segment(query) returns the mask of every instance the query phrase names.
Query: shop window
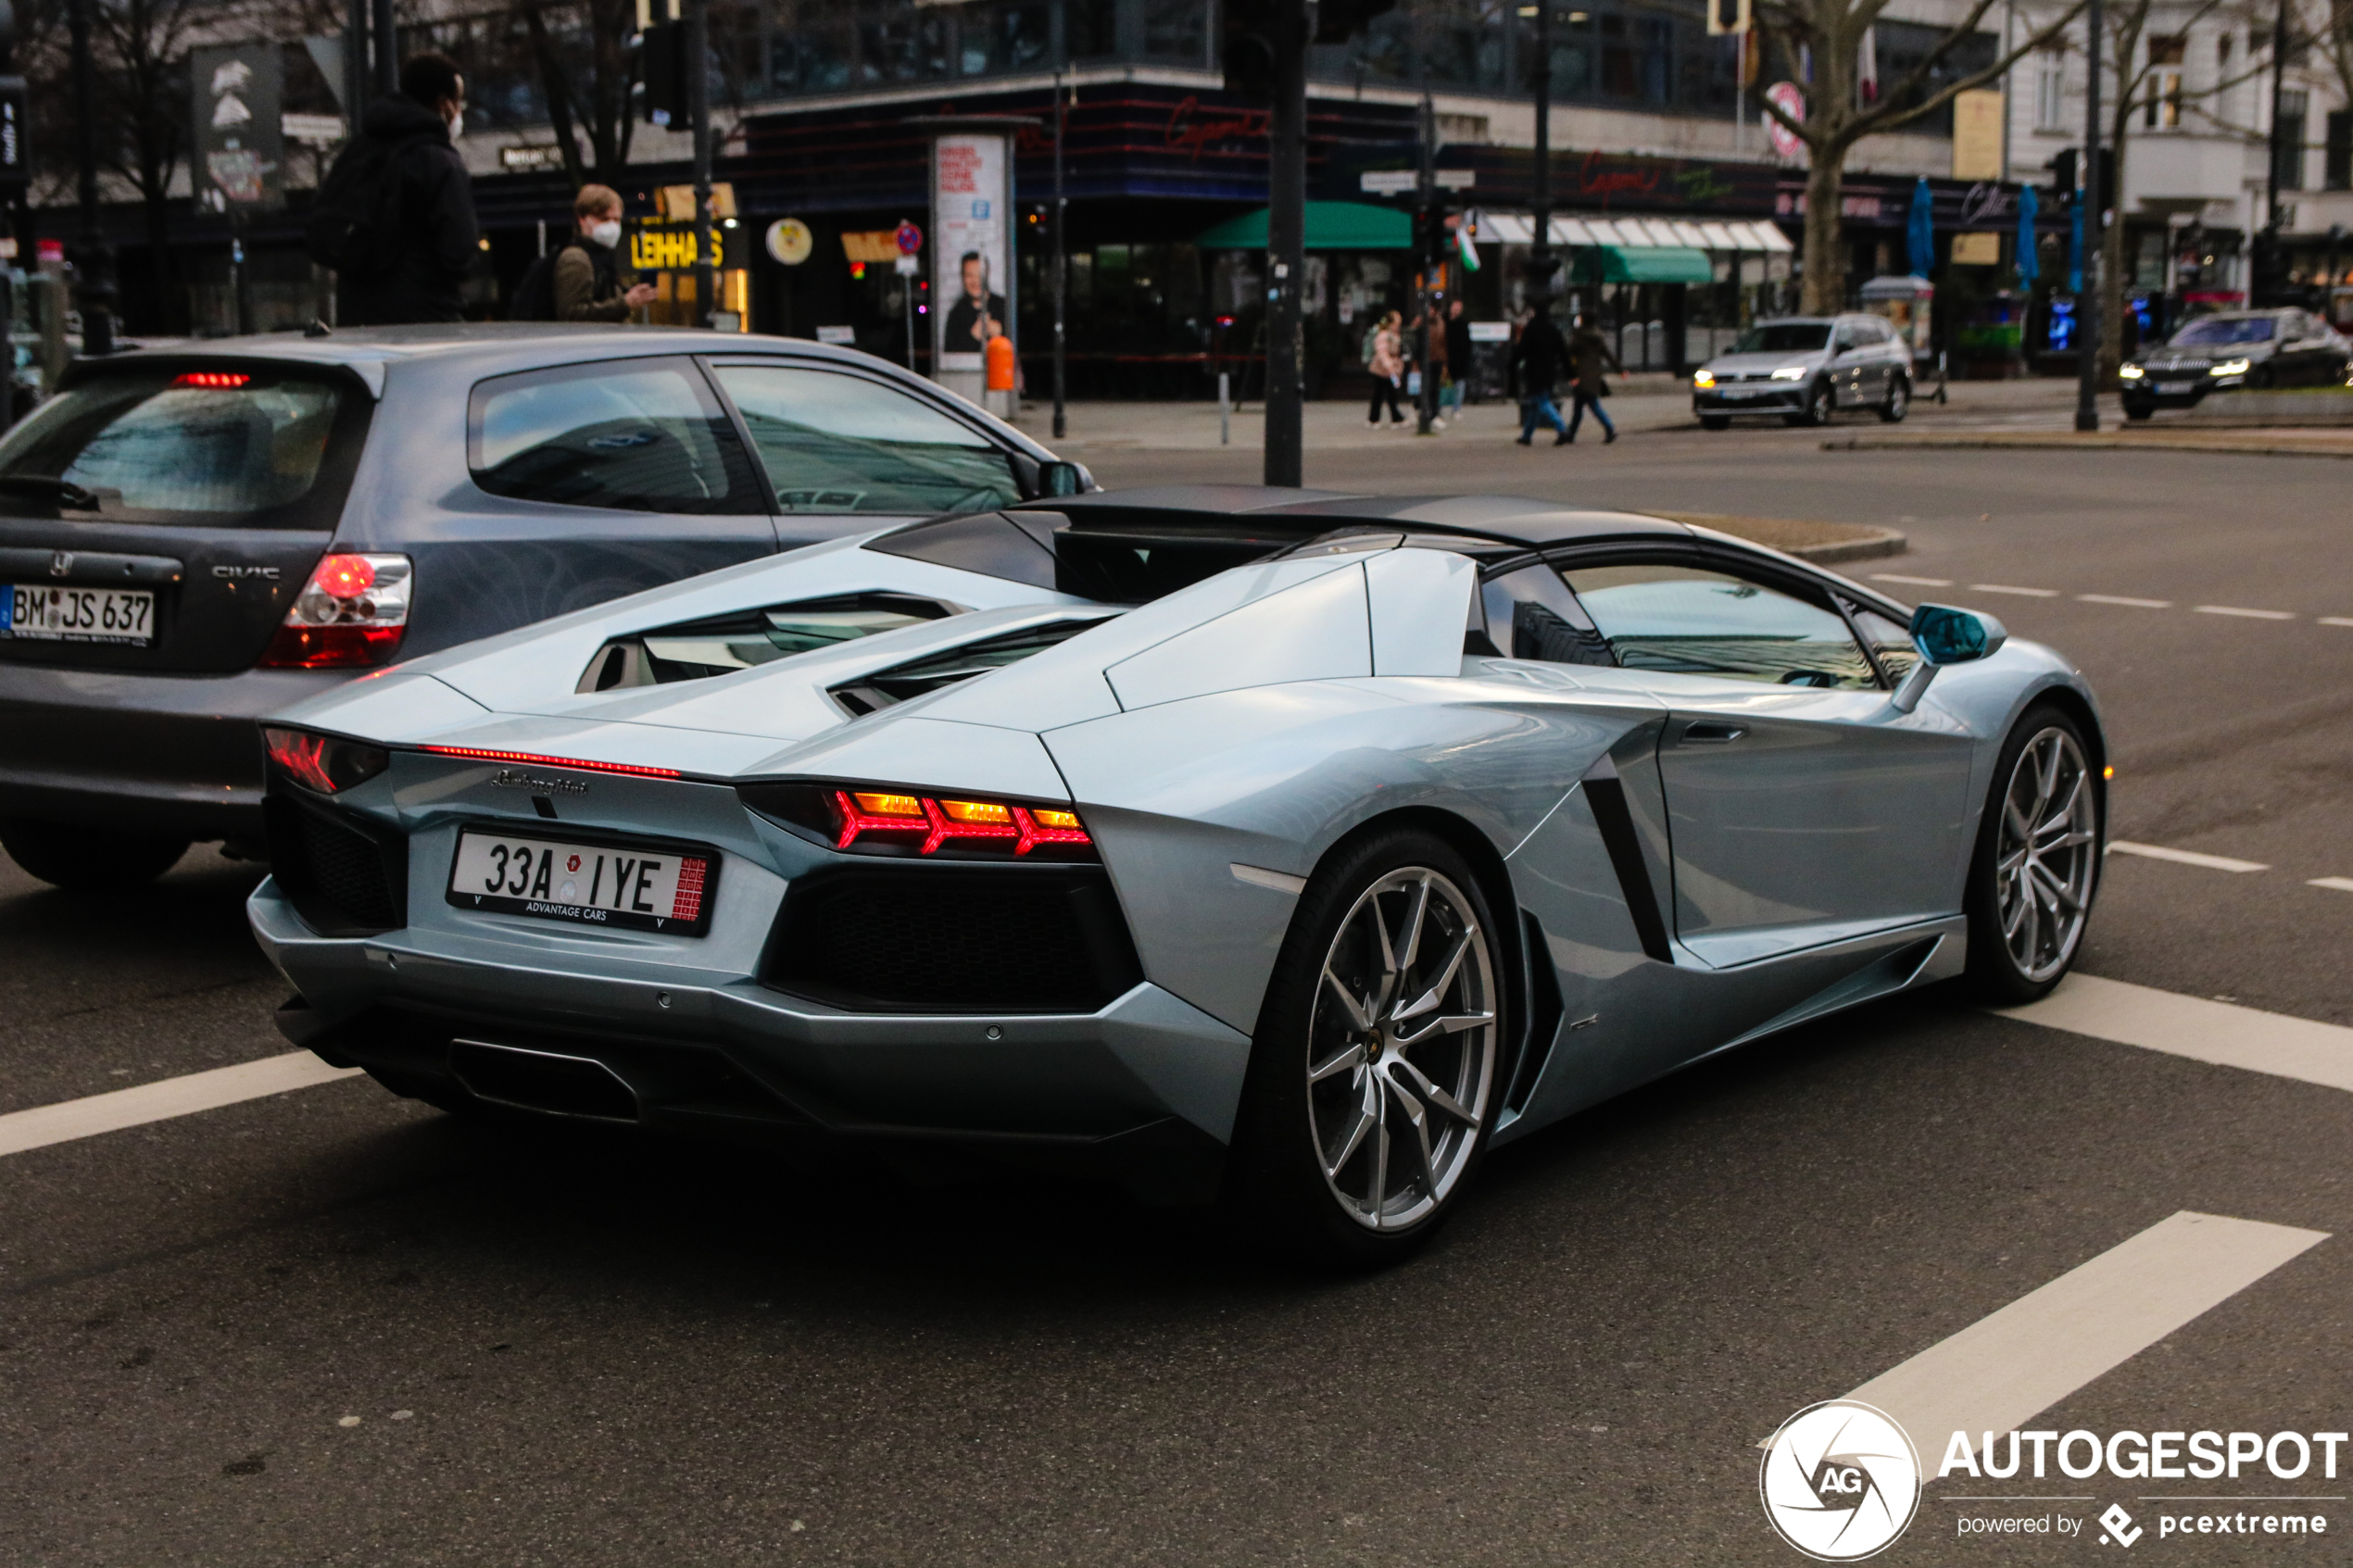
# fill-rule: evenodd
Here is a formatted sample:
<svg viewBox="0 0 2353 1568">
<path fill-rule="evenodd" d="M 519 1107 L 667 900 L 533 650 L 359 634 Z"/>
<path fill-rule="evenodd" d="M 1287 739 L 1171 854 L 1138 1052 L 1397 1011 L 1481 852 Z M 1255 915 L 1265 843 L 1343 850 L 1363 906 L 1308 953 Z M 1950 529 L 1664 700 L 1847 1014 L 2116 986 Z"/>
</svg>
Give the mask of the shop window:
<svg viewBox="0 0 2353 1568">
<path fill-rule="evenodd" d="M 494 378 L 476 384 L 469 403 L 469 461 L 475 483 L 489 493 L 529 501 L 643 511 L 698 514 L 757 513 L 761 508 L 750 471 L 731 423 L 689 360 L 663 358 L 584 364 Z"/>
<path fill-rule="evenodd" d="M 1198 67 L 1208 65 L 1208 0 L 1145 0 L 1143 13 L 1143 54 L 1147 58 Z"/>
<path fill-rule="evenodd" d="M 737 407 L 784 513 L 926 515 L 992 509 L 1022 498 L 1007 457 L 982 434 L 904 392 L 862 377 L 790 366 L 736 364 L 714 367 L 714 373 Z"/>
<path fill-rule="evenodd" d="M 2326 121 L 2324 176 L 2326 189 L 2336 190 L 2353 189 L 2353 111 L 2336 110 L 2329 112 Z"/>
<path fill-rule="evenodd" d="M 1924 101 L 1958 81 L 1993 67 L 1999 56 L 1999 41 L 1994 33 L 1975 31 L 1944 54 L 1908 92 L 1902 85 L 1929 57 L 1948 33 L 1945 26 L 1881 20 L 1875 27 L 1879 78 L 1888 101 L 1905 108 Z M 1949 101 L 1906 126 L 1907 132 L 1950 137 L 1953 132 L 1953 110 Z"/>
</svg>

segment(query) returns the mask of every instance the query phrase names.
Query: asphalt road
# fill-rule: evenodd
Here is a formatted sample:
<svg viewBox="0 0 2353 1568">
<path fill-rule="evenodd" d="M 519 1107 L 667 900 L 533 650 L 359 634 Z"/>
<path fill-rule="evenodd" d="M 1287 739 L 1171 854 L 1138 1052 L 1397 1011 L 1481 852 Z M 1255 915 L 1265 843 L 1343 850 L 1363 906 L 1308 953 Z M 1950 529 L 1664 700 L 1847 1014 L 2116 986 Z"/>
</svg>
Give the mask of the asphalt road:
<svg viewBox="0 0 2353 1568">
<path fill-rule="evenodd" d="M 1758 1508 L 1756 1442 L 1804 1404 L 1842 1394 L 2181 1210 L 2332 1232 L 2330 1239 L 2073 1393 L 2037 1420 L 2055 1429 L 2346 1430 L 2353 1414 L 2353 1094 L 1989 1016 L 1934 995 L 1871 1008 L 1721 1058 L 1503 1151 L 1454 1227 L 1415 1264 L 1370 1279 L 1309 1279 L 1229 1255 L 1205 1225 L 1028 1177 L 909 1188 L 798 1173 L 758 1159 L 568 1133 L 484 1133 L 352 1081 L 0 1158 L 0 1562 L 48 1564 L 1797 1563 Z M 1803 432 L 1642 433 L 1609 447 L 1523 451 L 1478 429 L 1309 460 L 1309 483 L 1402 492 L 1504 490 L 1601 506 L 1856 520 L 1904 528 L 1911 553 L 1854 569 L 1951 582 L 1891 589 L 1983 608 L 2079 659 L 2108 704 L 2118 837 L 2266 867 L 2254 872 L 2114 855 L 2082 968 L 2091 974 L 2310 1019 L 2353 1024 L 2353 893 L 2309 884 L 2353 874 L 2353 546 L 2352 468 L 2323 460 L 2020 452 L 1825 453 Z M 245 939 L 239 905 L 256 872 L 198 851 L 145 899 L 76 902 L 0 866 L 0 1113 L 278 1053 L 276 982 Z M 2041 1562 L 2100 1549 L 2091 1538 L 1960 1539 L 1957 1505 L 1933 1496 L 1885 1562 Z M 2353 1508 L 2320 1502 L 2334 1538 L 2140 1542 L 2197 1563 L 2343 1562 Z M 1255 478 L 1255 453 L 1091 453 L 1106 483 Z"/>
</svg>

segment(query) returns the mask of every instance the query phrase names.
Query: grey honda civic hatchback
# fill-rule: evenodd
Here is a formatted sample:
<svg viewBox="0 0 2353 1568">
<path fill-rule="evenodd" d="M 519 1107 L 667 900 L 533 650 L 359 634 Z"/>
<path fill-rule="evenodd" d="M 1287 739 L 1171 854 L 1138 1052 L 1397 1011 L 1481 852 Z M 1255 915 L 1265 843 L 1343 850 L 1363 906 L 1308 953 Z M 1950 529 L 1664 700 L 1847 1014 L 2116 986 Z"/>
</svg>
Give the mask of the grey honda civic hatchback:
<svg viewBox="0 0 2353 1568">
<path fill-rule="evenodd" d="M 414 328 L 249 338 L 77 363 L 52 399 L 0 442 L 0 844 L 25 871 L 59 885 L 106 888 L 152 880 L 198 840 L 259 848 L 264 781 L 256 719 L 366 671 L 774 552 L 905 521 L 1095 488 L 1085 471 L 931 383 L 870 356 L 797 340 L 644 329 L 496 326 Z M 870 618 L 847 604 L 812 634 L 854 636 Z M 779 633 L 781 649 L 813 633 L 799 625 Z"/>
</svg>

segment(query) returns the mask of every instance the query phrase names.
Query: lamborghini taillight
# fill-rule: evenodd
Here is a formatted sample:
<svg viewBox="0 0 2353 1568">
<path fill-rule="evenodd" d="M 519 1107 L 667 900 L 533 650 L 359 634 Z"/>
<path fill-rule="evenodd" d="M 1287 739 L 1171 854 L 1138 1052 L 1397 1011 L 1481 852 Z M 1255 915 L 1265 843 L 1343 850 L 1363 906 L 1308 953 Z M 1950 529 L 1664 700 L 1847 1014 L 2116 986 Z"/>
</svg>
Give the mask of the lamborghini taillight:
<svg viewBox="0 0 2353 1568">
<path fill-rule="evenodd" d="M 832 792 L 836 817 L 835 847 L 849 850 L 868 838 L 913 847 L 919 855 L 932 856 L 952 847 L 1006 849 L 1019 859 L 1044 846 L 1088 846 L 1092 842 L 1074 810 L 998 801 L 890 792 L 838 789 Z"/>
</svg>

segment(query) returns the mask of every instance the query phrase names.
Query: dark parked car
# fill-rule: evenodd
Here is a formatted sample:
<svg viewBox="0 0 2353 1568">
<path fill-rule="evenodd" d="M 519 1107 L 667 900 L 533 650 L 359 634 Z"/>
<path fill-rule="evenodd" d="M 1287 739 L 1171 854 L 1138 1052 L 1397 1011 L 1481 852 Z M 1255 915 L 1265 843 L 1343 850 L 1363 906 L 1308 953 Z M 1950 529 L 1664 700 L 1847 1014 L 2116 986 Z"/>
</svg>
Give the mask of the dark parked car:
<svg viewBox="0 0 2353 1568">
<path fill-rule="evenodd" d="M 2188 321 L 2166 345 L 2149 349 L 2120 369 L 2122 404 L 2129 419 L 2146 420 L 2159 408 L 2193 408 L 2213 391 L 2337 384 L 2347 380 L 2353 344 L 2321 319 L 2298 307 L 2209 314 Z"/>
<path fill-rule="evenodd" d="M 0 844 L 25 871 L 63 886 L 107 886 L 152 879 L 196 840 L 259 846 L 263 776 L 256 718 L 371 669 L 799 546 L 903 521 L 1095 487 L 1084 471 L 924 380 L 866 355 L 796 340 L 638 329 L 436 327 L 256 338 L 77 363 L 52 399 L 0 443 Z"/>
</svg>

